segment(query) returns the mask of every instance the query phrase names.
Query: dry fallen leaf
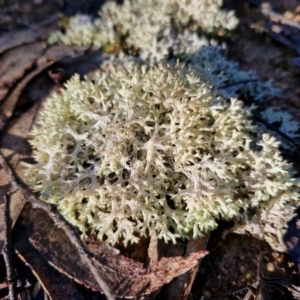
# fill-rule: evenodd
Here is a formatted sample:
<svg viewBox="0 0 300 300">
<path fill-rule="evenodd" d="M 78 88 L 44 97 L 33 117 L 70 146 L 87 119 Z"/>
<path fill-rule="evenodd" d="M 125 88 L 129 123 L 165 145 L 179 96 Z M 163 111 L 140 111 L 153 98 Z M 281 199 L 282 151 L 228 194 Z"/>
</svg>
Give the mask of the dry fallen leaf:
<svg viewBox="0 0 300 300">
<path fill-rule="evenodd" d="M 19 79 L 25 76 L 26 72 L 32 68 L 34 64 L 36 59 L 43 53 L 44 49 L 44 43 L 39 42 L 27 45 L 26 45 L 21 48 L 15 48 L 5 53 L 0 56 L 0 103 Z"/>
<path fill-rule="evenodd" d="M 81 300 L 82 298 L 78 292 L 74 283 L 71 279 L 63 275 L 55 269 L 49 265 L 47 261 L 39 251 L 33 247 L 32 247 L 30 239 L 22 232 L 22 226 L 19 225 L 21 221 L 18 221 L 14 230 L 14 239 L 13 243 L 18 255 L 25 263 L 29 265 L 33 272 L 40 282 L 51 300 L 72 299 L 77 300 Z M 67 253 L 63 254 L 67 256 Z"/>
<path fill-rule="evenodd" d="M 196 265 L 187 272 L 180 276 L 174 279 L 170 284 L 162 288 L 161 297 L 164 299 L 182 300 L 187 299 L 189 295 L 197 273 L 200 265 Z M 190 237 L 190 239 L 185 250 L 185 257 L 193 253 L 195 253 L 201 249 L 206 249 L 206 247 L 210 234 L 208 233 L 201 238 L 195 238 Z"/>
<path fill-rule="evenodd" d="M 57 23 L 58 16 L 54 14 L 53 16 L 40 24 L 36 24 L 29 29 L 27 29 L 6 35 L 0 38 L 0 55 L 11 49 L 15 48 L 19 46 L 26 45 L 45 39 L 46 39 L 50 32 L 58 28 Z"/>
<path fill-rule="evenodd" d="M 58 227 L 50 216 L 44 211 L 26 204 L 21 214 L 14 230 L 14 246 L 25 261 L 30 263 L 31 253 L 38 253 L 45 260 L 61 272 L 87 287 L 97 291 L 102 291 L 90 271 L 85 264 L 77 248 L 68 238 L 62 229 Z M 148 268 L 144 268 L 143 264 L 130 259 L 119 254 L 117 250 L 99 241 L 98 243 L 97 252 L 94 256 L 94 262 L 98 270 L 100 275 L 108 285 L 118 296 L 134 298 L 143 295 L 148 295 L 156 291 L 176 277 L 186 272 L 198 264 L 199 260 L 207 254 L 207 251 L 202 251 L 194 252 L 186 258 L 180 257 L 163 258 L 156 264 Z M 42 270 L 34 270 L 40 279 L 45 275 Z M 26 240 L 28 241 L 26 248 L 24 245 Z"/>
</svg>

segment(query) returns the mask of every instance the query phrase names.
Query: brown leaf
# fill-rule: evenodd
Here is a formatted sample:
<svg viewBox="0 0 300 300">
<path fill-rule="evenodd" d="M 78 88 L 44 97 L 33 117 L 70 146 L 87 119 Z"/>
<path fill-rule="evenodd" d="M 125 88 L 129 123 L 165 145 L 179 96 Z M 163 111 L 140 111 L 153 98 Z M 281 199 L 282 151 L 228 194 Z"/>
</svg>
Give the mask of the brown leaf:
<svg viewBox="0 0 300 300">
<path fill-rule="evenodd" d="M 163 288 L 160 295 L 165 299 L 182 300 L 187 299 L 189 295 L 197 273 L 198 271 L 199 265 L 196 265 L 185 273 L 180 276 L 176 278 L 168 285 Z M 195 253 L 206 248 L 206 246 L 210 235 L 209 233 L 201 238 L 193 238 L 191 236 L 186 248 L 185 256 Z"/>
<path fill-rule="evenodd" d="M 24 78 L 18 84 L 9 95 L 1 107 L 0 124 L 0 130 L 2 130 L 7 122 L 11 117 L 12 116 L 22 91 L 33 78 L 42 71 L 46 68 L 53 64 L 53 61 L 47 61 L 35 70 L 31 72 Z"/>
<path fill-rule="evenodd" d="M 28 70 L 32 68 L 34 64 L 36 59 L 41 55 L 44 50 L 44 43 L 40 42 L 28 45 L 24 45 L 20 52 L 20 48 L 16 48 L 9 51 L 0 56 L 0 103 L 8 93 L 11 87 L 19 80 L 23 77 Z"/>
<path fill-rule="evenodd" d="M 20 159 L 30 154 L 30 147 L 26 139 L 34 117 L 36 112 L 36 106 L 31 108 L 31 110 L 24 114 L 2 134 L 0 142 L 0 150 L 6 158 L 9 164 L 13 166 L 17 173 L 21 167 L 19 163 Z M 2 200 L 4 195 L 10 194 L 10 216 L 12 229 L 25 203 L 23 195 L 20 191 L 11 185 L 8 166 L 0 163 L 0 198 Z M 0 254 L 3 246 L 5 222 L 4 213 L 4 203 L 0 202 Z"/>
<path fill-rule="evenodd" d="M 54 14 L 51 18 L 47 18 L 47 20 L 39 24 L 36 24 L 31 28 L 13 33 L 7 34 L 0 38 L 0 54 L 4 53 L 10 49 L 27 44 L 33 43 L 41 40 L 47 38 L 50 32 L 58 28 L 57 23 L 58 16 Z"/>
<path fill-rule="evenodd" d="M 14 230 L 14 245 L 17 250 L 17 254 L 24 262 L 28 264 L 33 271 L 35 275 L 42 284 L 50 299 L 55 300 L 68 299 L 81 300 L 82 298 L 78 292 L 75 285 L 73 281 L 60 273 L 55 269 L 48 264 L 48 263 L 38 250 L 31 245 L 30 241 L 27 236 L 23 234 L 22 227 L 20 227 L 18 222 Z"/>
<path fill-rule="evenodd" d="M 20 165 L 20 161 L 25 158 L 29 158 L 31 154 L 31 148 L 29 144 L 27 139 L 29 132 L 31 128 L 37 112 L 38 105 L 36 104 L 30 109 L 25 113 L 20 116 L 15 122 L 11 122 L 9 127 L 4 131 L 2 136 L 0 140 L 0 149 L 3 155 L 6 159 L 10 165 L 18 175 L 22 178 L 22 166 Z"/>
<path fill-rule="evenodd" d="M 172 257 L 167 258 L 167 257 L 162 258 L 158 263 L 155 270 L 151 271 L 151 273 L 144 276 L 144 282 L 147 283 L 147 288 L 144 294 L 149 294 L 155 291 L 171 281 L 171 280 L 180 275 L 184 274 L 193 268 L 193 267 L 198 266 L 199 260 L 203 258 L 209 252 L 205 250 L 201 250 L 190 254 L 188 257 L 184 258 L 182 256 Z M 138 291 L 137 287 L 135 291 Z M 138 284 L 135 285 L 139 286 Z"/>
<path fill-rule="evenodd" d="M 20 254 L 27 262 L 27 257 L 31 252 L 35 252 L 42 256 L 45 261 L 50 263 L 55 266 L 65 274 L 79 282 L 94 290 L 100 291 L 101 289 L 95 280 L 93 276 L 86 267 L 78 252 L 78 250 L 68 238 L 62 229 L 57 226 L 46 212 L 40 209 L 34 209 L 28 202 L 25 206 L 14 230 L 14 246 Z M 23 248 L 23 243 L 26 238 L 31 248 L 30 252 Z"/>
<path fill-rule="evenodd" d="M 100 276 L 107 282 L 108 286 L 120 296 L 136 298 L 137 295 L 150 294 L 169 282 L 175 277 L 186 272 L 197 264 L 199 260 L 208 252 L 205 251 L 195 252 L 185 259 L 181 257 L 163 258 L 152 268 L 145 269 L 142 264 L 118 254 L 117 250 L 112 251 L 113 248 L 102 242 L 98 242 L 99 246 L 95 258 L 95 263 L 99 271 Z M 25 235 L 31 246 L 42 255 L 45 260 L 62 272 L 76 281 L 99 292 L 101 289 L 95 280 L 93 276 L 86 267 L 76 248 L 70 241 L 62 229 L 55 226 L 54 222 L 46 212 L 40 209 L 33 208 L 27 204 L 24 208 L 14 232 L 14 245 L 27 262 L 27 254 L 20 247 L 21 243 L 18 239 Z"/>
</svg>

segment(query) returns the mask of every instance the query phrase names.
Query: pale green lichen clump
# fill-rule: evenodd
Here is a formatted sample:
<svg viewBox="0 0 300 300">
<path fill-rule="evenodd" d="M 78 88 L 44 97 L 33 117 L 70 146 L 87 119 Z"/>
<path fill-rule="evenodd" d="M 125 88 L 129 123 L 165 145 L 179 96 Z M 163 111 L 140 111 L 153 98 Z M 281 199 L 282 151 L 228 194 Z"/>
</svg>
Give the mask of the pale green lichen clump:
<svg viewBox="0 0 300 300">
<path fill-rule="evenodd" d="M 84 234 L 94 234 L 112 244 L 122 241 L 125 245 L 129 242 L 138 242 L 140 236 L 149 235 L 154 231 L 161 238 L 175 242 L 177 238 L 185 238 L 192 234 L 195 238 L 217 227 L 216 219 L 244 219 L 263 207 L 265 211 L 272 209 L 275 199 L 281 200 L 279 209 L 292 207 L 298 200 L 289 164 L 280 157 L 277 142 L 270 136 L 259 133 L 249 120 L 250 112 L 236 99 L 226 99 L 216 95 L 209 86 L 182 66 L 158 66 L 151 69 L 116 66 L 112 64 L 92 80 L 81 81 L 76 75 L 66 85 L 66 89 L 48 99 L 32 132 L 31 142 L 37 164 L 27 166 L 28 179 L 35 191 L 39 191 L 43 200 L 56 204 L 60 212 L 73 224 L 79 227 Z"/>
<path fill-rule="evenodd" d="M 210 32 L 227 29 L 231 30 L 236 27 L 238 20 L 232 11 L 229 12 L 221 9 L 223 2 L 222 0 L 166 0 L 162 1 L 158 0 L 125 0 L 122 5 L 118 5 L 115 1 L 109 1 L 104 4 L 99 14 L 99 18 L 92 21 L 89 17 L 79 15 L 71 18 L 69 23 L 66 27 L 64 33 L 58 31 L 52 34 L 49 38 L 49 43 L 58 43 L 80 45 L 89 45 L 89 44 L 109 50 L 122 48 L 135 53 L 139 52 L 143 58 L 153 56 L 159 56 L 160 59 L 167 55 L 169 51 L 168 47 L 172 47 L 173 40 L 186 29 L 191 32 L 199 31 Z"/>
</svg>

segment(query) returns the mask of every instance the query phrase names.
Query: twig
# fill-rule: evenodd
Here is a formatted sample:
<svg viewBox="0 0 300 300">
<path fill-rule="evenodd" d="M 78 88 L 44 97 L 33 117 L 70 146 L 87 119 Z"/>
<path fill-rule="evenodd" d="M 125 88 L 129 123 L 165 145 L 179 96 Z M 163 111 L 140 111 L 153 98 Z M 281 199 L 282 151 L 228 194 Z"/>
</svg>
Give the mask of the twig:
<svg viewBox="0 0 300 300">
<path fill-rule="evenodd" d="M 3 196 L 4 200 L 5 208 L 4 218 L 5 216 L 4 225 L 5 239 L 3 248 L 2 253 L 5 263 L 6 267 L 7 279 L 9 290 L 9 299 L 11 300 L 15 300 L 16 298 L 16 293 L 15 278 L 16 280 L 15 271 L 13 266 L 13 262 L 12 253 L 13 253 L 11 241 L 11 222 L 9 206 L 9 202 L 7 196 Z"/>
<path fill-rule="evenodd" d="M 231 83 L 229 84 L 225 84 L 225 85 L 220 87 L 219 89 L 225 89 L 229 88 L 233 86 L 242 85 L 248 84 L 249 83 L 258 82 L 258 79 L 246 79 L 248 80 L 243 80 L 236 82 Z"/>
<path fill-rule="evenodd" d="M 11 169 L 6 162 L 2 154 L 0 152 L 0 165 L 4 166 L 10 178 L 11 185 L 19 189 L 23 194 L 26 200 L 32 204 L 32 207 L 41 209 L 48 213 L 58 226 L 61 227 L 70 240 L 77 248 L 79 253 L 83 259 L 86 265 L 92 273 L 96 281 L 108 300 L 113 300 L 116 298 L 111 290 L 106 283 L 101 277 L 91 257 L 89 256 L 76 232 L 54 208 L 54 207 L 45 203 L 38 199 L 25 187 L 18 183 Z"/>
<path fill-rule="evenodd" d="M 259 2 L 261 1 L 249 0 L 247 1 L 253 6 L 259 9 L 264 16 L 268 17 L 273 20 L 276 21 L 282 22 L 282 23 L 298 29 L 300 29 L 300 24 L 294 21 L 287 18 L 281 14 L 275 12 L 268 6 L 269 7 L 265 7 Z"/>
<path fill-rule="evenodd" d="M 288 25 L 292 27 L 294 27 L 300 30 L 300 24 L 294 21 L 289 19 L 282 15 L 273 11 L 269 8 L 264 7 L 260 7 L 260 9 L 261 13 L 267 17 L 275 21 L 283 22 L 281 23 Z"/>
</svg>

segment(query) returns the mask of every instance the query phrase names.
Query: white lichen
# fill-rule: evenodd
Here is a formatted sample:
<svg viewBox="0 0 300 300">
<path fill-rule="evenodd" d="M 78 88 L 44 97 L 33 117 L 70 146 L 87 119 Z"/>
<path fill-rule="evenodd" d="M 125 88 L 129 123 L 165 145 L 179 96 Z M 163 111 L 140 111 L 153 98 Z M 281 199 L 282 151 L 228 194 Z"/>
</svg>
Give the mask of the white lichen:
<svg viewBox="0 0 300 300">
<path fill-rule="evenodd" d="M 59 43 L 67 45 L 75 44 L 79 46 L 86 46 L 91 45 L 95 35 L 98 34 L 90 16 L 86 15 L 76 15 L 78 16 L 68 19 L 68 26 L 73 30 L 67 30 L 64 34 L 58 31 L 53 33 L 49 35 L 48 41 L 50 44 L 54 44 Z"/>
<path fill-rule="evenodd" d="M 58 42 L 66 44 L 82 45 L 84 40 L 90 39 L 87 44 L 92 44 L 98 47 L 120 47 L 134 52 L 148 53 L 151 49 L 155 48 L 157 54 L 163 51 L 169 51 L 165 46 L 164 41 L 171 32 L 172 36 L 182 33 L 185 29 L 191 31 L 196 31 L 213 32 L 222 29 L 232 30 L 236 27 L 238 20 L 235 16 L 233 11 L 222 10 L 223 0 L 185 0 L 181 1 L 175 0 L 168 0 L 164 1 L 154 0 L 125 0 L 122 5 L 118 5 L 115 1 L 109 1 L 105 3 L 99 13 L 99 17 L 93 21 L 79 15 L 71 18 L 69 23 L 64 33 L 58 31 L 52 34 L 48 40 L 53 43 Z M 78 32 L 80 31 L 85 38 L 81 38 Z M 78 26 L 82 27 L 79 31 Z"/>
<path fill-rule="evenodd" d="M 293 208 L 299 201 L 291 167 L 278 153 L 278 143 L 271 136 L 263 134 L 249 122 L 250 112 L 237 99 L 217 96 L 212 87 L 181 65 L 167 66 L 161 65 L 151 68 L 127 66 L 118 66 L 110 64 L 92 80 L 81 81 L 76 75 L 66 85 L 66 89 L 48 99 L 39 117 L 37 126 L 33 127 L 31 142 L 37 164 L 27 166 L 28 179 L 34 190 L 40 192 L 42 199 L 55 204 L 68 221 L 80 228 L 84 235 L 94 234 L 112 244 L 122 241 L 125 245 L 129 242 L 137 242 L 141 236 L 156 232 L 158 237 L 175 242 L 177 238 L 187 238 L 191 232 L 195 238 L 216 228 L 218 219 L 235 219 L 244 220 L 259 215 L 263 221 L 261 225 L 262 231 L 271 236 L 274 248 L 279 245 L 286 225 L 281 221 L 293 217 Z M 289 211 L 288 217 L 279 215 L 283 211 Z"/>
<path fill-rule="evenodd" d="M 113 53 L 117 56 L 123 51 L 135 56 L 150 65 L 154 65 L 171 57 L 175 60 L 179 59 L 190 63 L 201 76 L 202 80 L 207 80 L 217 88 L 221 90 L 222 86 L 226 86 L 226 91 L 230 97 L 250 97 L 255 100 L 263 100 L 279 95 L 279 91 L 273 85 L 271 81 L 262 83 L 254 71 L 242 72 L 237 63 L 226 58 L 221 52 L 214 41 L 210 41 L 202 34 L 215 32 L 221 29 L 231 30 L 236 27 L 238 20 L 232 11 L 222 10 L 223 0 L 207 0 L 203 1 L 193 0 L 186 0 L 182 1 L 174 0 L 161 1 L 155 0 L 135 0 L 131 1 L 125 0 L 123 4 L 119 5 L 114 1 L 109 1 L 103 5 L 98 18 L 94 20 L 87 16 L 78 15 L 71 18 L 63 33 L 59 31 L 51 34 L 48 42 L 79 45 L 93 45 Z M 209 74 L 212 78 L 203 78 Z"/>
</svg>

